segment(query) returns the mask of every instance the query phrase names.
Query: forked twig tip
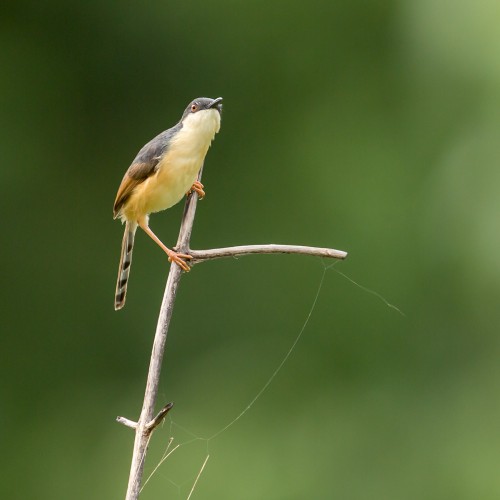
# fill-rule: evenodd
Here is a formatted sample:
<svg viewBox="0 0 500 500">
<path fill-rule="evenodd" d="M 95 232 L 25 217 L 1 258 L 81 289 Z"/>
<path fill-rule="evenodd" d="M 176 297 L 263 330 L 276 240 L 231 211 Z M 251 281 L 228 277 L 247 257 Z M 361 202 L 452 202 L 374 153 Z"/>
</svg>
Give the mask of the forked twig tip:
<svg viewBox="0 0 500 500">
<path fill-rule="evenodd" d="M 172 408 L 175 404 L 172 402 L 170 402 L 165 405 L 151 421 L 146 424 L 145 428 L 145 432 L 150 433 L 161 423 L 167 414 Z"/>
</svg>

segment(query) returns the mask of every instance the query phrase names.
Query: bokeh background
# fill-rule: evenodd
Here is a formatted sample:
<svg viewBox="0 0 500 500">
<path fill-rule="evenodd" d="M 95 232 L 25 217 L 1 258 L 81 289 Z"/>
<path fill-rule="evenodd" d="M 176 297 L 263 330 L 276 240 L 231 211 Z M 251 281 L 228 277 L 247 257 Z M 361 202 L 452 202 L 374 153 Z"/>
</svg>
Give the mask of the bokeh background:
<svg viewBox="0 0 500 500">
<path fill-rule="evenodd" d="M 122 230 L 110 213 L 120 179 L 140 147 L 156 134 L 176 123 L 188 101 L 197 96 L 225 97 L 222 128 L 209 153 L 204 174 L 207 196 L 199 206 L 191 245 L 196 249 L 248 243 L 293 243 L 347 249 L 350 258 L 326 271 L 315 308 L 298 344 L 267 390 L 233 426 L 208 441 L 245 409 L 279 365 L 306 321 L 328 262 L 309 257 L 257 256 L 202 264 L 182 279 L 168 340 L 159 405 L 175 400 L 175 408 L 154 437 L 146 465 L 146 476 L 157 466 L 171 436 L 180 447 L 161 465 L 144 490 L 141 499 L 186 498 L 206 456 L 210 456 L 192 499 L 498 499 L 500 495 L 500 344 L 499 340 L 500 242 L 498 227 L 500 207 L 500 6 L 494 0 L 290 1 L 77 2 L 20 0 L 1 6 L 0 137 L 1 261 L 1 499 L 123 499 L 133 443 L 133 431 L 113 422 L 117 414 L 136 419 L 141 407 L 151 345 L 168 270 L 165 256 L 143 233 L 138 235 L 126 309 L 116 314 L 112 307 Z M 182 211 L 182 205 L 152 217 L 152 227 L 168 245 L 175 244 Z M 404 316 L 336 270 L 400 308 Z"/>
</svg>

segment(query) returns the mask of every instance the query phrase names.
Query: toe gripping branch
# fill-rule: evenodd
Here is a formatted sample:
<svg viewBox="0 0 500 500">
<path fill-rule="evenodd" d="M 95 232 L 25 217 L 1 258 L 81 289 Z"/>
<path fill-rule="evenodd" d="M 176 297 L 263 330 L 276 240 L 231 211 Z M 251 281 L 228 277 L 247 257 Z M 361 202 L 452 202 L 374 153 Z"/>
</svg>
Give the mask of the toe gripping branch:
<svg viewBox="0 0 500 500">
<path fill-rule="evenodd" d="M 192 186 L 191 189 L 185 194 L 187 195 L 192 194 L 190 193 L 195 192 L 197 193 L 200 200 L 202 200 L 206 195 L 205 191 L 203 190 L 204 186 L 201 182 L 197 181 L 195 181 Z"/>
</svg>

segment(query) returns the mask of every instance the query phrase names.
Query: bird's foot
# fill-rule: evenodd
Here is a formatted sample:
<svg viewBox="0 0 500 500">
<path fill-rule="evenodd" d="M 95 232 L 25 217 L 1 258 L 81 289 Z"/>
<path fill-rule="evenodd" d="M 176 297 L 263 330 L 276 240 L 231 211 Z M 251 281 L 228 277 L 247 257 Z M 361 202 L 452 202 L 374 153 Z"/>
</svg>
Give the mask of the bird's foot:
<svg viewBox="0 0 500 500">
<path fill-rule="evenodd" d="M 167 252 L 169 262 L 173 262 L 177 264 L 183 270 L 186 272 L 190 272 L 190 268 L 186 261 L 184 260 L 188 260 L 192 259 L 192 255 L 182 253 L 178 253 L 172 250 L 169 250 L 168 254 Z"/>
<path fill-rule="evenodd" d="M 185 194 L 188 195 L 194 191 L 198 194 L 200 201 L 204 198 L 206 194 L 204 190 L 203 191 L 204 186 L 201 182 L 197 181 L 195 181 L 192 186 L 190 190 Z"/>
</svg>

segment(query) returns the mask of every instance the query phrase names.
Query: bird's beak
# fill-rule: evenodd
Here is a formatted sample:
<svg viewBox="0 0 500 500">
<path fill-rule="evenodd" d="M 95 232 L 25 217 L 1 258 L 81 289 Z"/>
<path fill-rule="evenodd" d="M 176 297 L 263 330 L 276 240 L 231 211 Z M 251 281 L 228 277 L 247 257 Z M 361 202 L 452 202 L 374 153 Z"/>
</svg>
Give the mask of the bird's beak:
<svg viewBox="0 0 500 500">
<path fill-rule="evenodd" d="M 223 101 L 223 98 L 221 97 L 217 97 L 219 98 L 214 99 L 212 103 L 210 104 L 209 108 L 216 108 L 220 111 L 221 106 L 218 105 Z"/>
</svg>

